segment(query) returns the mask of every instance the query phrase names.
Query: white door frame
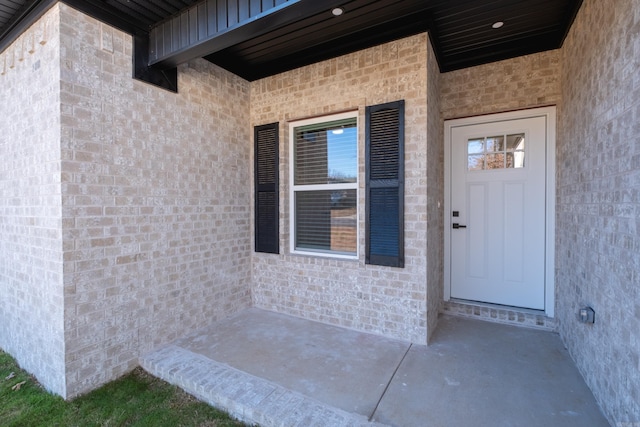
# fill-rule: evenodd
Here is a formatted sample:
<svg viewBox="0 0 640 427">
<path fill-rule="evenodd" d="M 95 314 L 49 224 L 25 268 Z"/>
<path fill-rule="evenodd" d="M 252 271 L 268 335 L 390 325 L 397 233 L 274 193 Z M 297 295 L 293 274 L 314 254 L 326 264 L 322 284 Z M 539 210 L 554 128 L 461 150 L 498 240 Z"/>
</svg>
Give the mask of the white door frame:
<svg viewBox="0 0 640 427">
<path fill-rule="evenodd" d="M 546 228 L 545 233 L 545 314 L 549 317 L 554 317 L 555 307 L 555 198 L 556 191 L 555 176 L 556 126 L 556 106 L 529 109 L 449 120 L 444 121 L 444 149 L 445 153 L 444 164 L 445 177 L 444 228 L 444 300 L 449 301 L 451 297 L 451 182 L 451 156 L 452 128 L 463 126 L 544 116 L 546 123 L 546 148 L 545 213 Z"/>
</svg>

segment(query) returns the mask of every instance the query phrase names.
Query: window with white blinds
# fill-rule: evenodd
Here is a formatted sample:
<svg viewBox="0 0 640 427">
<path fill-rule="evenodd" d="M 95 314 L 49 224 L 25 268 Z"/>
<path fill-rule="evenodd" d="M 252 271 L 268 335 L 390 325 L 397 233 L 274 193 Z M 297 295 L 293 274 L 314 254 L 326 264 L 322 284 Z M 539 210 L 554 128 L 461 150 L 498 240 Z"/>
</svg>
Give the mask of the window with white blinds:
<svg viewBox="0 0 640 427">
<path fill-rule="evenodd" d="M 349 258 L 357 258 L 358 145 L 357 140 L 357 111 L 307 120 L 291 123 L 291 180 L 293 184 L 291 188 L 291 238 L 292 252 L 321 254 Z"/>
</svg>

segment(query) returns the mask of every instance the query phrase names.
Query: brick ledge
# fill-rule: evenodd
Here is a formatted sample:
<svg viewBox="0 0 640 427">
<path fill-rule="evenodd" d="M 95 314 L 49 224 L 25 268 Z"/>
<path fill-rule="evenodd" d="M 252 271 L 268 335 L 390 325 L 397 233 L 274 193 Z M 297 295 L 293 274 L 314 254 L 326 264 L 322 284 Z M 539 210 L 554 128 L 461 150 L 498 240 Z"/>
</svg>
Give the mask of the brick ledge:
<svg viewBox="0 0 640 427">
<path fill-rule="evenodd" d="M 531 310 L 489 304 L 455 300 L 444 301 L 440 312 L 444 314 L 493 322 L 551 331 L 557 331 L 557 323 L 555 318 L 548 317 L 542 312 Z"/>
</svg>

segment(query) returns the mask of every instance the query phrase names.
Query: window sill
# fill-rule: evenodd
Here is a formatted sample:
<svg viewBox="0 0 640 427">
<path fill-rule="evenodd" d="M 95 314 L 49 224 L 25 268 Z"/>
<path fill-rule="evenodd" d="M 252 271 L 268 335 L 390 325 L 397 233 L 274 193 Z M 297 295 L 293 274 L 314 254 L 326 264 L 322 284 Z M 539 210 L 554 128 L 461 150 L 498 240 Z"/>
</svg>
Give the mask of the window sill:
<svg viewBox="0 0 640 427">
<path fill-rule="evenodd" d="M 351 255 L 329 252 L 317 251 L 291 250 L 290 254 L 293 255 L 309 257 L 314 257 L 328 259 L 332 259 L 350 261 L 358 261 L 359 257 L 357 254 Z"/>
</svg>

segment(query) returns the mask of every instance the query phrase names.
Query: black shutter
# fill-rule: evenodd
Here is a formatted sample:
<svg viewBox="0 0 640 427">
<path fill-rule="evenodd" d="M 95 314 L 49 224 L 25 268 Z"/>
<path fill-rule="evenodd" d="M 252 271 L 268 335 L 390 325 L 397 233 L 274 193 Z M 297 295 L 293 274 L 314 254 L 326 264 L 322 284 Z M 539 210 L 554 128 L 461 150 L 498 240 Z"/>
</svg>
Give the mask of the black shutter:
<svg viewBox="0 0 640 427">
<path fill-rule="evenodd" d="M 370 264 L 397 267 L 404 267 L 404 100 L 384 104 L 366 107 L 366 263 Z"/>
<path fill-rule="evenodd" d="M 278 190 L 279 182 L 279 122 L 266 125 L 254 127 L 255 157 L 254 172 L 255 194 L 255 252 L 279 253 L 279 194 Z"/>
</svg>

